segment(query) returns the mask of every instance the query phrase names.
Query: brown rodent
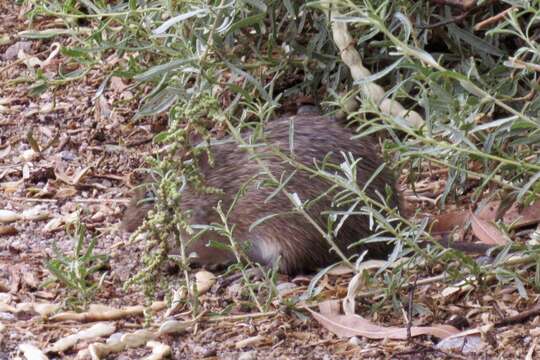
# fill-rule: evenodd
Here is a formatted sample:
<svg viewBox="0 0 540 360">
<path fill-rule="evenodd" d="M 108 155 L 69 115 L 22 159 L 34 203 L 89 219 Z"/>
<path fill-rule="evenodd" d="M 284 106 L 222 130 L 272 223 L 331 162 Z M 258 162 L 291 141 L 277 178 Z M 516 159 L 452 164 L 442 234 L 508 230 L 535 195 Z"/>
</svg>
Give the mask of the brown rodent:
<svg viewBox="0 0 540 360">
<path fill-rule="evenodd" d="M 281 272 L 292 274 L 312 271 L 335 262 L 339 259 L 323 237 L 302 214 L 294 213 L 291 201 L 281 192 L 266 201 L 276 188 L 260 182 L 260 167 L 245 149 L 239 148 L 236 142 L 232 141 L 210 147 L 215 160 L 213 168 L 206 163 L 201 164 L 201 171 L 206 185 L 222 189 L 222 193 L 211 195 L 195 191 L 187 185 L 181 196 L 181 208 L 191 210 L 190 224 L 221 223 L 215 208 L 219 200 L 223 210 L 227 211 L 240 188 L 249 181 L 247 187 L 229 215 L 229 226 L 234 225 L 234 238 L 240 243 L 249 243 L 247 255 L 255 262 L 270 266 L 280 259 L 279 268 Z M 287 156 L 291 156 L 289 140 L 293 129 L 293 159 L 311 167 L 316 163 L 321 166 L 323 160 L 332 162 L 336 167 L 325 167 L 329 172 L 343 175 L 338 166 L 344 162 L 343 154 L 352 154 L 354 159 L 358 159 L 356 181 L 362 189 L 382 163 L 378 143 L 371 137 L 351 139 L 353 133 L 335 120 L 309 111 L 290 117 L 286 117 L 271 121 L 264 127 L 264 146 L 255 148 L 258 154 L 269 152 L 270 148 L 277 147 Z M 326 232 L 328 222 L 327 215 L 320 213 L 330 210 L 346 210 L 352 205 L 351 201 L 340 208 L 333 205 L 332 196 L 342 189 L 333 190 L 330 194 L 322 195 L 330 188 L 331 184 L 304 171 L 297 171 L 287 183 L 284 189 L 291 194 L 296 193 L 302 202 L 320 197 L 305 210 Z M 355 210 L 357 214 L 349 217 L 341 227 L 334 241 L 345 255 L 349 256 L 367 250 L 370 257 L 381 257 L 388 254 L 389 244 L 378 242 L 350 248 L 348 246 L 371 234 L 367 216 L 358 214 L 361 204 Z M 207 232 L 189 247 L 187 252 L 197 252 L 197 262 L 201 265 L 234 262 L 235 256 L 230 252 L 205 246 L 209 240 L 229 243 L 214 232 Z M 393 189 L 395 182 L 392 172 L 386 167 L 367 185 L 366 194 L 373 199 L 387 198 L 390 207 L 398 208 L 398 196 L 395 190 L 388 194 L 386 189 Z M 133 232 L 142 222 L 152 204 L 141 204 L 139 200 L 145 196 L 141 193 L 135 195 L 124 216 L 123 229 Z M 276 156 L 265 156 L 261 157 L 276 178 L 286 179 L 295 169 Z M 287 213 L 270 218 L 249 230 L 251 225 L 262 218 L 283 212 Z M 242 137 L 247 140 L 251 134 L 246 132 Z"/>
</svg>

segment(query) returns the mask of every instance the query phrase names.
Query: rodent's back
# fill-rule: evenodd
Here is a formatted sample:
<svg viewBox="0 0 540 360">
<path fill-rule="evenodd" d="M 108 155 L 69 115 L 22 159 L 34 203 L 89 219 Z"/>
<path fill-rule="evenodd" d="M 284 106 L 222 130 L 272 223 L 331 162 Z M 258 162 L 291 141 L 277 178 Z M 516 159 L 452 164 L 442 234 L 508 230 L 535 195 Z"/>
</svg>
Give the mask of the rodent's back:
<svg viewBox="0 0 540 360">
<path fill-rule="evenodd" d="M 331 199 L 340 189 L 327 193 L 332 183 L 303 170 L 297 170 L 281 157 L 272 155 L 276 147 L 284 154 L 298 162 L 313 168 L 315 163 L 321 166 L 323 161 L 333 163 L 337 168 L 326 167 L 325 171 L 343 176 L 343 172 L 337 170 L 345 160 L 342 154 L 351 154 L 354 159 L 361 158 L 356 167 L 358 185 L 361 190 L 382 163 L 378 146 L 372 138 L 351 139 L 352 132 L 327 116 L 297 115 L 272 121 L 265 127 L 263 141 L 266 145 L 253 148 L 264 165 L 263 169 L 246 149 L 242 149 L 234 142 L 213 146 L 214 168 L 204 161 L 200 167 L 206 185 L 222 189 L 223 193 L 211 195 L 198 192 L 188 186 L 182 195 L 181 208 L 191 211 L 191 224 L 209 224 L 221 222 L 215 210 L 219 200 L 224 211 L 228 211 L 239 191 L 243 186 L 243 193 L 229 214 L 229 226 L 234 225 L 233 237 L 240 243 L 249 244 L 247 252 L 252 260 L 271 266 L 279 259 L 281 272 L 292 273 L 312 271 L 338 260 L 321 233 L 301 214 L 293 211 L 294 207 L 290 200 L 281 192 L 274 194 L 277 184 L 269 185 L 269 178 L 264 173 L 264 167 L 269 168 L 275 178 L 287 180 L 284 189 L 291 194 L 296 194 L 301 201 L 312 200 L 306 207 L 306 212 L 321 229 L 327 230 L 327 216 L 320 213 L 332 210 L 346 210 L 352 205 L 351 201 L 338 209 Z M 359 214 L 348 217 L 333 240 L 346 255 L 359 253 L 365 249 L 348 249 L 349 245 L 369 235 L 370 231 L 367 217 Z M 205 264 L 234 260 L 232 254 L 204 246 L 209 240 L 228 241 L 215 233 L 207 233 L 189 248 L 199 254 L 199 262 Z M 367 196 L 378 199 L 377 193 L 384 197 L 386 187 L 394 188 L 394 179 L 391 172 L 384 168 L 366 189 Z M 381 243 L 369 245 L 369 255 L 380 256 L 388 253 L 388 247 Z M 397 206 L 397 196 L 395 192 L 390 198 L 390 206 Z M 263 218 L 267 219 L 250 230 L 250 226 Z M 252 134 L 243 134 L 246 140 Z M 355 212 L 359 212 L 360 204 Z"/>
</svg>

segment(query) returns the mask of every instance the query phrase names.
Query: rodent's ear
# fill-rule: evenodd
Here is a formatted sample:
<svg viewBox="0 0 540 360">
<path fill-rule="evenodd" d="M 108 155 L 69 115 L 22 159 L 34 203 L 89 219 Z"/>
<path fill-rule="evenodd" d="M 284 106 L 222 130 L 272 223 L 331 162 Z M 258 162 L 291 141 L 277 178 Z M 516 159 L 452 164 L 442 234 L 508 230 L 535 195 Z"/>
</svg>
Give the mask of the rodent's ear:
<svg viewBox="0 0 540 360">
<path fill-rule="evenodd" d="M 126 232 L 134 232 L 142 224 L 148 213 L 154 206 L 155 196 L 153 190 L 149 187 L 141 187 L 136 190 L 127 207 L 124 213 L 121 224 L 120 229 Z"/>
<path fill-rule="evenodd" d="M 189 132 L 188 137 L 189 143 L 193 145 L 199 144 L 199 143 L 203 142 L 203 138 L 200 133 L 191 131 L 193 132 Z"/>
</svg>

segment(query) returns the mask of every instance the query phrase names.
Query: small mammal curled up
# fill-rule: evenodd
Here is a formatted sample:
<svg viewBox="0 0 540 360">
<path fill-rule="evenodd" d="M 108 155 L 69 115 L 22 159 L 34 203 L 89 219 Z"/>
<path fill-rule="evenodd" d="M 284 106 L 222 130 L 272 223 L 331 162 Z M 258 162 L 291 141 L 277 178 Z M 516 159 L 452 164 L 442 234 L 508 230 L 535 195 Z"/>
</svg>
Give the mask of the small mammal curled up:
<svg viewBox="0 0 540 360">
<path fill-rule="evenodd" d="M 238 199 L 229 216 L 229 225 L 234 227 L 233 237 L 241 244 L 248 243 L 247 254 L 250 259 L 263 265 L 272 266 L 279 260 L 279 270 L 284 273 L 293 274 L 313 271 L 336 262 L 339 258 L 318 230 L 301 214 L 292 212 L 293 204 L 281 191 L 266 201 L 277 188 L 257 181 L 260 167 L 247 151 L 232 141 L 210 147 L 214 158 L 214 167 L 202 162 L 199 166 L 206 185 L 222 189 L 220 194 L 201 193 L 187 185 L 181 196 L 180 206 L 191 211 L 190 224 L 212 224 L 221 222 L 215 208 L 220 200 L 223 211 L 228 210 L 241 187 L 248 183 L 243 195 Z M 379 155 L 379 146 L 373 138 L 351 139 L 353 133 L 332 118 L 299 112 L 296 116 L 286 117 L 271 121 L 265 126 L 262 147 L 255 147 L 257 153 L 266 153 L 261 158 L 277 179 L 291 175 L 295 169 L 276 156 L 265 156 L 271 147 L 278 147 L 281 152 L 291 157 L 291 146 L 294 160 L 308 166 L 329 162 L 338 167 L 344 160 L 343 154 L 351 154 L 354 159 L 360 159 L 356 166 L 356 181 L 361 189 L 366 184 L 383 162 Z M 337 209 L 332 200 L 336 190 L 324 195 L 331 186 L 329 182 L 299 169 L 287 182 L 284 189 L 291 194 L 296 193 L 302 202 L 318 199 L 305 208 L 307 213 L 326 232 L 328 215 L 320 214 L 329 210 L 347 210 L 351 202 Z M 385 257 L 391 249 L 391 245 L 380 242 L 351 247 L 348 246 L 372 234 L 365 215 L 351 215 L 341 226 L 333 240 L 346 257 L 368 250 L 369 257 Z M 230 243 L 216 232 L 208 231 L 188 246 L 187 253 L 196 252 L 196 263 L 203 265 L 213 265 L 233 262 L 235 258 L 232 252 L 206 246 L 210 240 Z M 365 191 L 368 196 L 379 201 L 386 196 L 389 207 L 398 208 L 398 198 L 396 190 L 387 195 L 387 188 L 394 188 L 395 180 L 390 170 L 384 169 L 370 182 Z M 139 202 L 144 196 L 142 191 L 134 197 L 125 213 L 122 227 L 128 231 L 135 231 L 153 205 Z M 250 230 L 250 226 L 261 219 L 267 219 Z M 340 170 L 326 168 L 329 172 L 343 174 Z M 246 132 L 242 137 L 247 140 L 251 134 Z"/>
<path fill-rule="evenodd" d="M 251 260 L 266 266 L 273 266 L 278 260 L 281 273 L 295 274 L 311 272 L 338 261 L 339 257 L 317 229 L 301 214 L 292 211 L 293 205 L 286 195 L 261 181 L 268 178 L 260 175 L 261 167 L 246 150 L 238 147 L 236 141 L 222 141 L 210 148 L 214 157 L 214 166 L 210 166 L 207 161 L 199 161 L 199 166 L 206 186 L 222 189 L 222 193 L 212 194 L 198 192 L 188 184 L 184 188 L 180 201 L 180 208 L 188 211 L 190 224 L 208 225 L 222 223 L 215 209 L 220 200 L 223 211 L 228 211 L 240 189 L 246 187 L 228 216 L 228 226 L 234 227 L 233 238 L 243 245 L 247 245 L 247 254 Z M 254 147 L 259 157 L 277 179 L 287 179 L 284 189 L 291 194 L 297 194 L 300 201 L 314 200 L 304 209 L 324 232 L 327 228 L 327 210 L 346 211 L 353 203 L 347 203 L 338 209 L 333 202 L 333 197 L 341 188 L 328 193 L 331 183 L 305 171 L 297 170 L 281 158 L 272 154 L 272 149 L 278 148 L 280 152 L 307 166 L 328 162 L 338 167 L 344 162 L 343 153 L 350 154 L 356 161 L 356 182 L 361 189 L 370 181 L 365 191 L 367 196 L 378 201 L 384 196 L 390 208 L 398 209 L 399 205 L 394 176 L 388 168 L 383 168 L 374 179 L 370 179 L 383 162 L 379 155 L 379 146 L 373 138 L 350 139 L 353 133 L 335 120 L 311 111 L 299 111 L 297 116 L 285 117 L 271 121 L 265 126 L 263 140 L 265 145 Z M 356 213 L 348 217 L 340 227 L 333 240 L 346 257 L 367 251 L 370 258 L 385 258 L 392 249 L 392 244 L 379 242 L 350 247 L 354 243 L 371 235 L 367 216 Z M 232 252 L 207 246 L 210 240 L 229 244 L 229 240 L 212 231 L 207 231 L 187 245 L 187 254 L 196 253 L 195 263 L 201 265 L 219 265 L 233 262 L 237 259 Z M 140 201 L 148 197 L 142 189 L 134 196 L 125 212 L 121 228 L 131 233 L 141 225 L 149 210 L 153 209 L 153 203 Z M 444 239 L 439 241 L 440 245 L 468 253 L 485 253 L 490 249 L 490 245 L 460 242 L 452 243 Z M 342 171 L 325 167 L 328 172 L 343 175 Z M 247 142 L 252 133 L 247 132 L 242 136 Z M 249 229 L 261 219 L 266 220 Z M 189 239 L 188 234 L 182 234 L 183 239 Z"/>
</svg>

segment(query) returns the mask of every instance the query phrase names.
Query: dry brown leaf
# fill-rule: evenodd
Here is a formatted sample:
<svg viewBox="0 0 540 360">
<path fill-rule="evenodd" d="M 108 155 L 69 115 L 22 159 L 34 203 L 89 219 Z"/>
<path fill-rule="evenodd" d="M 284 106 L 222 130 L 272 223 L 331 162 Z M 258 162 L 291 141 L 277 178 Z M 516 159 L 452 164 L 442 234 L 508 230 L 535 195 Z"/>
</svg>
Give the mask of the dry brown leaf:
<svg viewBox="0 0 540 360">
<path fill-rule="evenodd" d="M 540 199 L 529 206 L 522 209 L 515 203 L 506 213 L 503 217 L 504 223 L 508 225 L 512 224 L 512 228 L 517 228 L 530 225 L 535 224 L 540 222 Z"/>
<path fill-rule="evenodd" d="M 114 92 L 120 93 L 130 86 L 125 84 L 124 85 L 123 79 L 119 77 L 113 76 L 110 81 L 110 86 L 111 90 L 116 91 Z"/>
<path fill-rule="evenodd" d="M 256 347 L 267 341 L 267 337 L 260 335 L 256 335 L 258 336 L 255 336 L 240 340 L 240 341 L 236 342 L 235 346 L 237 349 L 241 349 L 250 346 Z"/>
<path fill-rule="evenodd" d="M 167 320 L 161 325 L 159 329 L 159 335 L 166 334 L 181 333 L 186 331 L 188 328 L 194 324 L 194 321 Z"/>
<path fill-rule="evenodd" d="M 515 202 L 505 213 L 502 219 L 505 225 L 512 225 L 512 228 L 518 228 L 535 224 L 540 222 L 540 199 L 531 205 L 523 209 Z M 468 210 L 460 210 L 439 214 L 432 219 L 432 227 L 431 232 L 434 234 L 448 233 L 457 227 L 462 227 L 466 225 L 467 221 L 472 220 L 472 213 Z M 487 221 L 495 221 L 500 205 L 500 201 L 493 201 L 482 207 L 477 213 L 477 218 Z"/>
<path fill-rule="evenodd" d="M 48 358 L 39 348 L 32 344 L 26 343 L 19 345 L 19 349 L 23 354 L 24 358 L 28 360 L 47 360 Z"/>
<path fill-rule="evenodd" d="M 407 338 L 407 327 L 386 327 L 375 324 L 358 315 L 342 315 L 336 310 L 335 301 L 327 301 L 319 304 L 320 313 L 306 308 L 320 324 L 333 333 L 341 337 L 363 336 L 372 339 L 385 339 L 385 338 L 402 340 Z M 430 335 L 443 339 L 452 335 L 459 333 L 459 330 L 452 326 L 446 325 L 434 325 L 425 327 L 415 326 L 411 326 L 411 336 Z"/>
<path fill-rule="evenodd" d="M 11 145 L 9 145 L 2 149 L 0 149 L 0 159 L 2 159 L 6 157 L 10 154 L 11 150 Z"/>
<path fill-rule="evenodd" d="M 54 315 L 48 320 L 53 321 L 65 321 L 70 320 L 82 322 L 104 321 L 115 320 L 131 316 L 142 315 L 146 309 L 143 305 L 130 306 L 120 309 L 110 307 L 97 304 L 93 304 L 89 306 L 89 311 L 81 313 L 71 312 L 65 312 Z M 155 311 L 160 311 L 166 307 L 166 303 L 162 301 L 154 302 L 150 307 L 150 310 Z"/>
<path fill-rule="evenodd" d="M 17 308 L 6 303 L 2 302 L 0 302 L 0 312 L 13 313 L 17 313 Z"/>
<path fill-rule="evenodd" d="M 454 295 L 455 294 L 462 294 L 471 291 L 475 287 L 477 283 L 477 279 L 473 276 L 468 276 L 467 278 L 453 285 L 448 286 L 441 291 L 436 297 L 446 298 Z"/>
<path fill-rule="evenodd" d="M 479 335 L 468 335 L 470 336 L 456 337 L 450 337 L 439 342 L 436 346 L 437 349 L 448 352 L 456 352 L 464 354 L 478 354 L 484 348 L 486 344 L 484 343 Z"/>
<path fill-rule="evenodd" d="M 43 69 L 48 66 L 59 53 L 62 46 L 56 42 L 52 44 L 51 43 L 49 56 L 45 60 L 41 60 L 36 56 L 26 54 L 23 48 L 20 48 L 17 54 L 18 59 L 22 61 L 28 68 L 33 68 L 37 66 Z"/>
<path fill-rule="evenodd" d="M 60 305 L 56 304 L 48 303 L 35 303 L 33 307 L 34 307 L 34 311 L 41 315 L 44 318 L 54 313 L 60 309 Z"/>
<path fill-rule="evenodd" d="M 154 339 L 157 335 L 146 329 L 142 329 L 134 332 L 125 334 L 117 333 L 113 334 L 107 339 L 106 343 L 94 343 L 89 345 L 88 349 L 85 349 L 79 352 L 78 358 L 82 358 L 87 351 L 92 359 L 101 359 L 113 353 L 118 353 L 128 348 L 138 347 L 146 343 L 150 340 Z"/>
<path fill-rule="evenodd" d="M 21 215 L 26 220 L 35 221 L 44 220 L 50 218 L 50 213 L 48 209 L 42 205 L 39 205 L 23 211 Z"/>
<path fill-rule="evenodd" d="M 6 193 L 13 193 L 18 191 L 24 183 L 24 181 L 25 180 L 21 179 L 17 181 L 6 182 L 0 183 L 0 188 Z"/>
<path fill-rule="evenodd" d="M 79 184 L 84 176 L 91 170 L 92 166 L 89 166 L 76 170 L 72 176 L 67 175 L 64 171 L 61 161 L 57 160 L 54 167 L 54 173 L 57 179 L 58 179 L 69 185 L 73 185 L 74 186 Z"/>
<path fill-rule="evenodd" d="M 361 263 L 357 268 L 357 272 L 354 276 L 349 283 L 347 291 L 347 296 L 343 300 L 343 310 L 346 315 L 355 315 L 356 299 L 356 295 L 364 285 L 364 272 L 370 270 L 379 269 L 385 266 L 389 269 L 393 269 L 403 263 L 407 262 L 410 259 L 407 257 L 403 257 L 390 264 L 386 261 L 378 260 L 368 260 Z M 339 308 L 336 312 L 339 313 Z"/>
<path fill-rule="evenodd" d="M 113 353 L 117 353 L 122 351 L 125 349 L 125 345 L 120 342 L 109 342 L 108 340 L 106 344 L 102 343 L 96 343 L 90 344 L 87 349 L 80 350 L 77 356 L 77 359 L 84 359 L 88 358 L 88 354 L 92 360 L 98 360 L 104 358 L 109 355 Z"/>
<path fill-rule="evenodd" d="M 499 230 L 496 226 L 489 222 L 480 218 L 480 217 L 472 213 L 471 218 L 471 223 L 473 234 L 480 240 L 484 243 L 488 244 L 499 245 L 506 245 L 509 241 Z"/>
<path fill-rule="evenodd" d="M 39 155 L 39 153 L 32 149 L 27 149 L 21 153 L 21 160 L 24 162 L 31 162 L 36 159 Z"/>
<path fill-rule="evenodd" d="M 431 233 L 434 234 L 449 233 L 455 229 L 464 226 L 470 217 L 471 213 L 469 210 L 462 210 L 458 211 L 447 212 L 437 215 L 432 219 L 431 223 L 433 224 L 431 229 Z"/>
<path fill-rule="evenodd" d="M 164 315 L 165 319 L 175 314 L 179 311 L 183 304 L 183 300 L 185 299 L 187 294 L 187 290 L 185 286 L 183 286 L 174 291 L 170 306 L 167 310 Z"/>
<path fill-rule="evenodd" d="M 22 281 L 29 287 L 33 289 L 37 289 L 40 283 L 36 274 L 27 267 L 25 267 L 23 272 L 22 273 Z"/>
<path fill-rule="evenodd" d="M 66 199 L 74 197 L 78 193 L 77 189 L 73 186 L 60 186 L 56 191 L 55 198 L 58 199 Z"/>
<path fill-rule="evenodd" d="M 17 230 L 14 226 L 8 225 L 0 225 L 0 236 L 6 236 L 15 235 L 19 232 Z"/>
<path fill-rule="evenodd" d="M 9 60 L 13 60 L 17 58 L 17 55 L 21 49 L 27 53 L 31 51 L 32 43 L 31 41 L 19 41 L 9 46 L 0 57 L 5 61 Z"/>
<path fill-rule="evenodd" d="M 216 276 L 210 272 L 205 270 L 201 270 L 196 273 L 195 276 L 197 288 L 199 295 L 201 295 L 205 293 L 215 284 L 216 280 Z"/>
<path fill-rule="evenodd" d="M 52 219 L 48 222 L 44 226 L 41 231 L 44 233 L 47 233 L 62 229 L 64 228 L 64 224 L 71 224 L 75 222 L 79 219 L 79 212 L 77 211 L 72 213 L 58 216 Z"/>
<path fill-rule="evenodd" d="M 13 211 L 9 210 L 4 210 L 0 209 L 0 223 L 7 223 L 14 222 L 21 219 L 22 217 L 21 215 Z"/>
<path fill-rule="evenodd" d="M 154 341 L 149 341 L 146 345 L 152 349 L 152 353 L 148 356 L 142 359 L 145 360 L 159 360 L 163 359 L 171 354 L 171 350 L 170 346 L 165 344 Z"/>
<path fill-rule="evenodd" d="M 138 347 L 144 345 L 148 341 L 154 339 L 156 335 L 151 331 L 147 329 L 141 329 L 131 333 L 125 334 L 122 336 L 120 341 L 125 344 L 126 348 L 131 348 Z"/>
<path fill-rule="evenodd" d="M 112 334 L 116 329 L 115 323 L 108 323 L 100 322 L 102 323 L 97 323 L 90 327 L 73 334 L 60 339 L 46 349 L 46 352 L 53 352 L 55 353 L 62 352 L 70 348 L 82 340 L 88 340 Z"/>
<path fill-rule="evenodd" d="M 353 273 L 354 269 L 347 265 L 341 263 L 336 266 L 335 266 L 327 272 L 328 275 L 337 276 L 342 276 Z"/>
</svg>

